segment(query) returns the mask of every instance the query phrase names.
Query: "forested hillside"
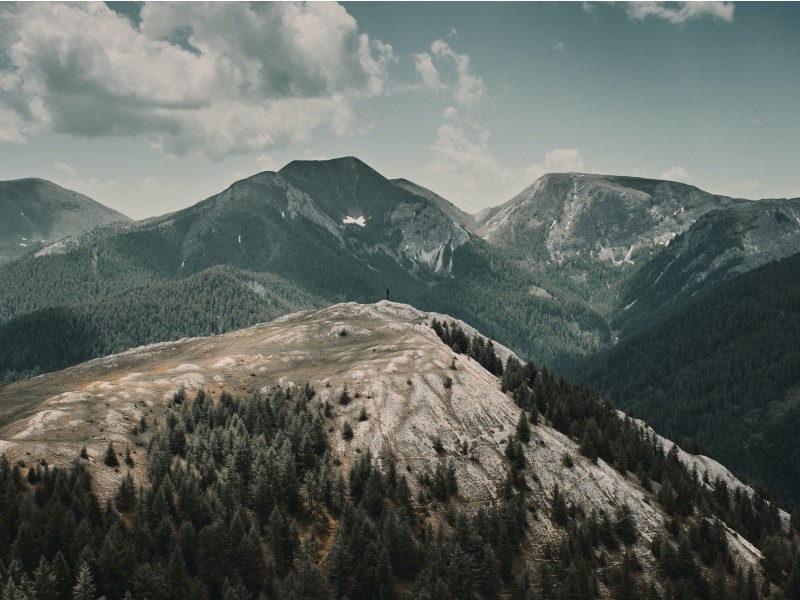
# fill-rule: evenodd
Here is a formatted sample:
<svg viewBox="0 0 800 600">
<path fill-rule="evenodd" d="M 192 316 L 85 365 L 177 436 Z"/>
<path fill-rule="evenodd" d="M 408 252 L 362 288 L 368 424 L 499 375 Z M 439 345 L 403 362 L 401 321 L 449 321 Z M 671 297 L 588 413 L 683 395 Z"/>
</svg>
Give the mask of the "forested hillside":
<svg viewBox="0 0 800 600">
<path fill-rule="evenodd" d="M 6 181 L 0 181 L 0 262 L 18 257 L 38 249 L 47 244 L 65 237 L 75 235 L 103 224 L 115 221 L 129 222 L 128 217 L 76 192 L 61 187 L 49 181 L 31 178 Z"/>
<path fill-rule="evenodd" d="M 505 205 L 470 217 L 434 193 L 405 180 L 390 181 L 354 157 L 324 161 L 294 161 L 278 172 L 258 173 L 185 210 L 137 223 L 109 223 L 0 266 L 0 382 L 22 378 L 151 342 L 232 331 L 297 310 L 345 301 L 374 302 L 386 297 L 465 320 L 523 356 L 584 379 L 675 434 L 695 436 L 740 472 L 794 495 L 783 481 L 781 439 L 794 449 L 792 403 L 786 399 L 795 376 L 786 338 L 792 329 L 762 315 L 759 298 L 738 301 L 740 286 L 725 287 L 728 305 L 709 305 L 717 314 L 687 322 L 685 342 L 673 339 L 672 311 L 693 316 L 700 299 L 732 277 L 800 248 L 800 200 L 745 201 L 718 196 L 675 182 L 571 173 L 547 175 Z M 730 444 L 751 431 L 745 454 Z M 793 292 L 772 285 L 773 297 Z M 793 474 L 799 459 L 789 458 Z M 635 371 L 625 366 L 642 362 Z"/>
<path fill-rule="evenodd" d="M 501 384 L 526 410 L 506 448 L 508 475 L 497 502 L 483 508 L 462 504 L 449 450 L 442 449 L 432 472 L 400 471 L 391 456 L 376 461 L 368 449 L 345 467 L 329 454 L 330 436 L 347 435 L 330 429 L 310 387 L 237 399 L 224 392 L 216 402 L 201 390 L 194 398 L 177 391 L 162 422 L 141 421 L 135 425 L 133 447 L 108 447 L 102 456 L 79 455 L 69 470 L 0 461 L 0 577 L 5 597 L 14 598 L 184 598 L 353 598 L 463 599 L 468 598 L 595 598 L 599 595 L 623 598 L 757 598 L 784 593 L 791 599 L 800 597 L 800 574 L 796 532 L 787 533 L 774 507 L 718 480 L 705 483 L 678 460 L 677 449 L 668 453 L 630 420 L 620 420 L 610 404 L 532 366 L 509 360 Z M 529 487 L 525 455 L 534 442 L 540 418 L 580 441 L 580 451 L 587 459 L 608 461 L 623 474 L 631 472 L 670 518 L 667 532 L 656 535 L 645 553 L 655 558 L 657 570 L 643 570 L 644 556 L 633 549 L 642 537 L 629 509 L 601 514 L 565 500 L 557 487 L 552 498 L 536 496 Z M 728 547 L 726 525 L 764 550 L 764 569 L 743 566 Z M 86 462 L 91 460 L 119 473 L 119 488 L 104 502 L 98 499 Z M 528 535 L 531 520 L 551 519 L 554 528 L 550 541 Z M 149 484 L 136 486 L 131 475 L 137 466 Z"/>
<path fill-rule="evenodd" d="M 613 398 L 626 410 L 641 416 L 669 435 L 693 437 L 712 450 L 714 456 L 732 469 L 778 490 L 785 501 L 797 502 L 800 498 L 800 409 L 797 402 L 800 375 L 800 299 L 800 255 L 795 255 L 733 279 L 641 334 L 619 343 L 614 349 L 595 357 L 578 361 L 566 372 Z"/>
<path fill-rule="evenodd" d="M 319 308 L 329 303 L 274 275 L 241 271 L 228 267 L 215 267 L 174 283 L 156 283 L 111 297 L 104 301 L 41 309 L 0 324 L 0 338 L 5 341 L 0 347 L 0 380 L 11 380 L 56 370 L 94 358 L 118 352 L 140 345 L 183 338 L 217 334 L 265 322 L 302 308 Z"/>
</svg>

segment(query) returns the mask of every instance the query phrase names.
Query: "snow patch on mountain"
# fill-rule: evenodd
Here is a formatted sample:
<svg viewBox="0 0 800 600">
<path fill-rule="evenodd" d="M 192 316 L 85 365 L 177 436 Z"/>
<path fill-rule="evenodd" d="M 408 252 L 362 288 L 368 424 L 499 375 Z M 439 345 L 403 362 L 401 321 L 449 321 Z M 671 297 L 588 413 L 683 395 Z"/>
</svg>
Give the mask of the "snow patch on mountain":
<svg viewBox="0 0 800 600">
<path fill-rule="evenodd" d="M 355 217 L 347 216 L 342 220 L 344 224 L 353 224 L 357 225 L 364 228 L 366 224 L 364 216 Z"/>
</svg>

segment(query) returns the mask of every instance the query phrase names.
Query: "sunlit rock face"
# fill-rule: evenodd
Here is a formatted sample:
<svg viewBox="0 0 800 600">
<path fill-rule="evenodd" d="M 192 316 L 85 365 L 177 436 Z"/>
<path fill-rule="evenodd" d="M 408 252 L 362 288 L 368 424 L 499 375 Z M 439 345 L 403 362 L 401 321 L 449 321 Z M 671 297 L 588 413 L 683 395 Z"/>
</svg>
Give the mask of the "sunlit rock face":
<svg viewBox="0 0 800 600">
<path fill-rule="evenodd" d="M 478 227 L 480 234 L 491 241 L 508 245 L 537 240 L 550 259 L 557 261 L 581 255 L 615 264 L 630 263 L 637 250 L 668 244 L 674 237 L 687 230 L 703 215 L 711 211 L 748 202 L 710 194 L 688 185 L 673 182 L 621 177 L 566 173 L 545 175 L 507 204 L 484 214 Z"/>
</svg>

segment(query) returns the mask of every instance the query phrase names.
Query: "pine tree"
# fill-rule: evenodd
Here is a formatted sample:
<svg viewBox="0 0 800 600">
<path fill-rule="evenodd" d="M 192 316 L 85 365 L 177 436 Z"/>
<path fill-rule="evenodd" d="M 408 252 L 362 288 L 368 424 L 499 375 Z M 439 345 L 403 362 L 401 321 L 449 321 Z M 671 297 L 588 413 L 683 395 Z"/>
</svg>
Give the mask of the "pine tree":
<svg viewBox="0 0 800 600">
<path fill-rule="evenodd" d="M 39 552 L 34 538 L 33 529 L 30 523 L 25 519 L 17 529 L 17 533 L 16 540 L 14 544 L 14 554 L 19 560 L 26 571 L 30 571 L 34 569 L 37 563 L 39 556 Z"/>
<path fill-rule="evenodd" d="M 34 588 L 36 596 L 36 600 L 58 600 L 58 584 L 56 576 L 50 564 L 48 564 L 44 557 L 41 557 L 38 565 L 34 573 Z"/>
<path fill-rule="evenodd" d="M 104 455 L 104 462 L 107 466 L 112 467 L 119 467 L 119 462 L 115 451 L 112 442 L 109 441 L 106 451 Z"/>
<path fill-rule="evenodd" d="M 124 456 L 124 463 L 130 468 L 134 467 L 134 462 L 131 455 L 130 450 L 129 444 L 126 444 L 126 448 Z"/>
<path fill-rule="evenodd" d="M 560 491 L 559 485 L 557 483 L 553 491 L 552 511 L 552 519 L 558 524 L 564 526 L 568 520 L 568 512 L 566 503 Z"/>
<path fill-rule="evenodd" d="M 125 512 L 131 509 L 135 505 L 136 499 L 136 494 L 134 484 L 130 472 L 128 472 L 122 480 L 119 488 L 115 496 L 114 500 L 117 507 L 121 512 Z"/>
<path fill-rule="evenodd" d="M 72 600 L 96 600 L 96 590 L 93 578 L 91 574 L 89 566 L 87 562 L 83 562 L 81 566 L 73 589 Z"/>
<path fill-rule="evenodd" d="M 351 426 L 348 421 L 345 421 L 343 425 L 342 432 L 342 438 L 347 441 L 351 440 L 353 438 L 354 434 L 353 430 Z"/>
<path fill-rule="evenodd" d="M 525 411 L 523 410 L 520 415 L 516 428 L 517 434 L 519 441 L 525 444 L 529 443 L 531 439 L 531 431 Z"/>
<path fill-rule="evenodd" d="M 346 382 L 342 391 L 339 396 L 338 400 L 339 404 L 343 405 L 347 405 L 351 402 L 351 398 L 347 388 Z"/>
</svg>

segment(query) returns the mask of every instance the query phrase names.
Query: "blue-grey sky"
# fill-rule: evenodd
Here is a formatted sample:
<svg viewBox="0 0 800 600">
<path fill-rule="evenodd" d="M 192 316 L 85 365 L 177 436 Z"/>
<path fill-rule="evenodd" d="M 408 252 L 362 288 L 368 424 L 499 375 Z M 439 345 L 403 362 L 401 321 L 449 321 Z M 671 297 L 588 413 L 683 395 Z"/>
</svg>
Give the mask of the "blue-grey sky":
<svg viewBox="0 0 800 600">
<path fill-rule="evenodd" d="M 434 190 L 470 212 L 506 201 L 546 171 L 585 171 L 681 180 L 713 192 L 751 198 L 800 196 L 800 3 L 420 3 L 291 3 L 196 3 L 114 4 L 0 3 L 0 180 L 34 176 L 54 180 L 138 219 L 186 207 L 257 171 L 276 170 L 291 160 L 356 155 L 388 177 L 406 177 Z"/>
</svg>

